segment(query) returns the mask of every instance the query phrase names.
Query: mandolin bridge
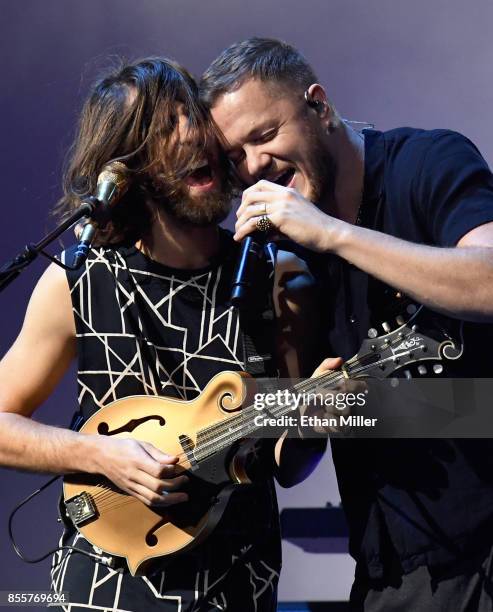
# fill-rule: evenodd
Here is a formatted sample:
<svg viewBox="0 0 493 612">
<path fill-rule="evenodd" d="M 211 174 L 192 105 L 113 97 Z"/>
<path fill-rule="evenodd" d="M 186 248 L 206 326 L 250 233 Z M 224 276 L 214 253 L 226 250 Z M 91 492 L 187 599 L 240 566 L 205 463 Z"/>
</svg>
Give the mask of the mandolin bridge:
<svg viewBox="0 0 493 612">
<path fill-rule="evenodd" d="M 68 516 L 76 527 L 94 518 L 97 518 L 98 513 L 90 493 L 84 492 L 65 501 L 66 511 Z"/>
</svg>

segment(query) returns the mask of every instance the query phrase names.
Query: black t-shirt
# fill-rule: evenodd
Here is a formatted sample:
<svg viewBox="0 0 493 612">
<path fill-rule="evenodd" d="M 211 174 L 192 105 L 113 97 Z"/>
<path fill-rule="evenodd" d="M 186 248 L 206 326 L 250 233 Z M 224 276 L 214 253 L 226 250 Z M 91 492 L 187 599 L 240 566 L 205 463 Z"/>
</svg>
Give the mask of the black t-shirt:
<svg viewBox="0 0 493 612">
<path fill-rule="evenodd" d="M 476 549 L 479 541 L 491 540 L 493 531 L 493 443 L 489 440 L 437 440 L 429 439 L 371 440 L 334 439 L 332 447 L 343 504 L 350 527 L 350 552 L 358 562 L 358 571 L 375 578 L 385 576 L 397 558 L 406 573 L 421 565 L 447 565 Z M 493 176 L 475 146 L 462 135 L 446 130 L 429 131 L 403 128 L 384 132 L 365 131 L 365 177 L 361 221 L 363 226 L 416 243 L 445 247 L 452 247 L 471 229 L 493 220 Z M 329 257 L 327 285 L 329 299 L 328 340 L 330 353 L 348 359 L 354 355 L 372 327 L 383 333 L 381 325 L 396 308 L 396 290 L 381 283 L 338 257 Z M 493 339 L 493 325 L 464 323 L 465 352 L 462 359 L 445 373 L 449 376 L 492 376 L 493 366 L 489 348 Z"/>
</svg>

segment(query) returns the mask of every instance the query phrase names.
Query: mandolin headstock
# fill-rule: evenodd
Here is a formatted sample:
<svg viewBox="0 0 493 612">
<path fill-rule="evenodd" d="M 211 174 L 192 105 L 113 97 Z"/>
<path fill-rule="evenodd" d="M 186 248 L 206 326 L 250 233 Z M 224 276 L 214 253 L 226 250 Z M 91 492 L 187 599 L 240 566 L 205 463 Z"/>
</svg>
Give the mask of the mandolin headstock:
<svg viewBox="0 0 493 612">
<path fill-rule="evenodd" d="M 369 338 L 364 340 L 359 351 L 356 356 L 344 364 L 344 368 L 349 377 L 354 378 L 363 377 L 386 378 L 397 373 L 407 378 L 411 378 L 415 376 L 436 376 L 442 374 L 444 370 L 444 361 L 458 359 L 462 353 L 462 342 L 459 333 L 454 335 L 460 339 L 451 336 L 447 330 L 437 327 L 433 313 L 420 306 L 406 322 L 400 315 L 395 320 L 395 327 L 392 331 L 389 322 L 382 323 L 382 327 L 385 333 L 379 336 L 375 328 L 369 329 Z"/>
</svg>

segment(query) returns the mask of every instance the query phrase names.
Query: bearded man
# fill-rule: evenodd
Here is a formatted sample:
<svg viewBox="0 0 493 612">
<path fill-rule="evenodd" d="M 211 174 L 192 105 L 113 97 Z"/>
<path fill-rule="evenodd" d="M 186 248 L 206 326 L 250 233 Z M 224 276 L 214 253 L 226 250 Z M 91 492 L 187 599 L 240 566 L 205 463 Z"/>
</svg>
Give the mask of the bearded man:
<svg viewBox="0 0 493 612">
<path fill-rule="evenodd" d="M 213 376 L 224 370 L 243 370 L 246 364 L 239 314 L 229 305 L 229 292 L 237 251 L 231 235 L 218 227 L 230 209 L 231 192 L 229 172 L 213 126 L 198 98 L 197 87 L 187 71 L 166 59 L 149 59 L 124 66 L 97 82 L 85 103 L 64 184 L 65 194 L 57 210 L 64 216 L 78 206 L 83 198 L 95 192 L 98 175 L 107 162 L 118 160 L 128 168 L 130 187 L 114 210 L 109 224 L 100 231 L 83 267 L 66 272 L 51 264 L 34 290 L 20 335 L 0 364 L 0 464 L 22 469 L 62 474 L 79 473 L 102 475 L 120 491 L 148 506 L 166 508 L 193 501 L 187 477 L 177 466 L 178 458 L 147 442 L 123 436 L 90 435 L 42 424 L 31 419 L 36 408 L 47 399 L 72 361 L 77 359 L 80 412 L 83 421 L 112 401 L 134 395 L 171 396 L 185 401 L 196 397 Z M 162 563 L 156 562 L 143 576 L 133 577 L 120 559 L 108 567 L 92 557 L 62 549 L 53 561 L 52 584 L 55 591 L 69 591 L 71 609 L 154 610 L 275 610 L 280 563 L 280 543 L 273 475 L 286 487 L 306 476 L 320 457 L 324 445 L 266 440 L 259 451 L 262 481 L 231 501 L 216 532 L 198 547 Z M 68 523 L 61 543 L 101 555 Z M 262 333 L 271 338 L 274 324 L 266 320 Z M 72 261 L 73 248 L 63 255 L 67 265 Z M 276 371 L 273 363 L 265 365 L 267 374 Z"/>
<path fill-rule="evenodd" d="M 209 66 L 202 79 L 201 92 L 226 140 L 227 152 L 246 188 L 238 212 L 235 239 L 240 240 L 256 229 L 271 229 L 272 238 L 285 237 L 322 256 L 314 257 L 318 279 L 327 289 L 328 303 L 319 305 L 326 322 L 326 331 L 319 329 L 328 353 L 339 356 L 325 363 L 336 367 L 356 354 L 365 338 L 383 334 L 399 299 L 415 309 L 424 304 L 443 340 L 451 340 L 448 331 L 458 321 L 461 331 L 455 339 L 463 349 L 461 358 L 446 364 L 445 375 L 456 377 L 492 377 L 490 350 L 493 333 L 493 176 L 476 147 L 465 136 L 446 130 L 393 129 L 387 132 L 368 130 L 357 134 L 340 116 L 309 64 L 295 48 L 278 40 L 254 38 L 231 45 Z M 331 444 L 342 500 L 350 528 L 350 551 L 357 563 L 351 601 L 354 610 L 458 611 L 492 609 L 493 525 L 493 446 L 490 440 L 334 440 Z"/>
</svg>

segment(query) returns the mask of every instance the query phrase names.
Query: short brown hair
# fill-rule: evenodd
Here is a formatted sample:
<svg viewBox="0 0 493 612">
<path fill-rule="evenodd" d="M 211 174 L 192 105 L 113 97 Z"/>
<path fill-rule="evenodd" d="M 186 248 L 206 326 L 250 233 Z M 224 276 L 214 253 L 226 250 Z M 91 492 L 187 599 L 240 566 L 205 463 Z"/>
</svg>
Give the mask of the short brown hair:
<svg viewBox="0 0 493 612">
<path fill-rule="evenodd" d="M 236 90 L 248 79 L 256 79 L 269 83 L 288 84 L 292 87 L 297 87 L 302 94 L 312 83 L 318 82 L 317 76 L 307 61 L 297 49 L 287 43 L 277 39 L 253 37 L 233 44 L 222 52 L 212 63 L 202 76 L 199 86 L 201 96 L 210 108 L 222 94 Z"/>
</svg>

